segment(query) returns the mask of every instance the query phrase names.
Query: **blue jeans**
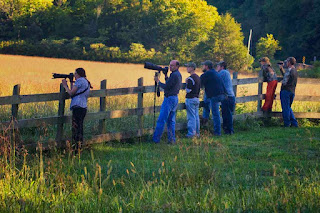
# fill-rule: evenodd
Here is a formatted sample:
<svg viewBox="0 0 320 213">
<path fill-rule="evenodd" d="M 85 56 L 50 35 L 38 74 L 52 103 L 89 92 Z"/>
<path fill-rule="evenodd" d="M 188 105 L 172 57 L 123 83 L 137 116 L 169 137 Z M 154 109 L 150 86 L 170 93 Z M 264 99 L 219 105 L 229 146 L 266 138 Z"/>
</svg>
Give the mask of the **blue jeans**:
<svg viewBox="0 0 320 213">
<path fill-rule="evenodd" d="M 160 114 L 158 118 L 155 130 L 153 137 L 153 141 L 156 143 L 159 143 L 164 129 L 165 123 L 167 123 L 168 137 L 168 143 L 175 143 L 175 125 L 176 121 L 175 121 L 178 102 L 178 97 L 176 96 L 168 96 L 170 97 L 165 97 L 163 102 L 161 106 Z"/>
<path fill-rule="evenodd" d="M 227 134 L 232 134 L 234 133 L 233 126 L 233 115 L 235 108 L 235 97 L 233 96 L 228 96 L 226 99 L 221 102 L 221 107 L 223 122 L 223 129 L 226 135 Z"/>
<path fill-rule="evenodd" d="M 282 109 L 282 113 L 284 124 L 285 127 L 289 127 L 290 125 L 296 127 L 298 126 L 297 120 L 296 120 L 292 110 L 291 107 L 292 104 L 295 96 L 295 94 L 291 92 L 286 90 L 282 90 L 280 93 L 281 105 Z"/>
<path fill-rule="evenodd" d="M 187 137 L 191 137 L 196 136 L 200 134 L 200 129 L 199 110 L 199 98 L 186 98 L 186 103 L 185 101 L 186 106 L 187 116 L 188 124 L 187 122 L 188 130 Z"/>
<path fill-rule="evenodd" d="M 209 119 L 210 113 L 210 99 L 207 98 L 206 93 L 204 93 L 204 97 L 203 108 L 203 115 L 202 117 L 206 119 Z"/>
<path fill-rule="evenodd" d="M 219 96 L 211 97 L 210 99 L 213 122 L 214 130 L 214 135 L 220 136 L 221 134 L 221 123 L 219 107 L 220 103 L 226 98 L 225 95 L 217 95 Z"/>
</svg>

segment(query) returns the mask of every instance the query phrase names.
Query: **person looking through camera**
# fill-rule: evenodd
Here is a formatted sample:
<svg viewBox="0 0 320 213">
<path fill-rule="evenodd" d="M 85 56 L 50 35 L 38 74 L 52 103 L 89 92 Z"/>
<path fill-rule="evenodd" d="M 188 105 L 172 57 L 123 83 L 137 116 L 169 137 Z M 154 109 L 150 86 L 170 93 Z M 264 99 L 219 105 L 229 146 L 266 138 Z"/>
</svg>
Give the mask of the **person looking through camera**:
<svg viewBox="0 0 320 213">
<path fill-rule="evenodd" d="M 66 79 L 63 79 L 62 82 L 63 87 L 66 89 L 67 93 L 71 96 L 71 100 L 70 109 L 72 112 L 72 145 L 76 151 L 83 145 L 83 123 L 87 110 L 87 101 L 89 94 L 91 86 L 90 82 L 86 78 L 86 71 L 82 68 L 77 68 L 74 73 L 75 79 L 75 83 L 71 82 L 71 88 L 69 89 Z"/>
<path fill-rule="evenodd" d="M 153 142 L 158 143 L 160 142 L 161 136 L 163 132 L 165 123 L 167 123 L 168 137 L 168 143 L 174 144 L 176 140 L 175 135 L 176 112 L 178 103 L 178 94 L 181 87 L 182 77 L 179 71 L 179 65 L 180 67 L 179 61 L 173 59 L 170 63 L 170 69 L 171 73 L 169 78 L 165 75 L 165 83 L 160 82 L 159 76 L 154 76 L 154 81 L 158 83 L 160 87 L 164 89 L 164 98 L 156 125 L 153 137 Z"/>
<path fill-rule="evenodd" d="M 293 57 L 288 57 L 284 64 L 279 64 L 280 71 L 283 76 L 282 84 L 280 93 L 280 97 L 282 110 L 282 114 L 284 123 L 284 127 L 298 127 L 298 124 L 293 113 L 291 106 L 293 102 L 295 95 L 295 90 L 297 82 L 298 74 L 296 69 L 294 65 L 296 64 L 296 59 Z M 285 70 L 283 69 L 286 68 Z"/>
</svg>

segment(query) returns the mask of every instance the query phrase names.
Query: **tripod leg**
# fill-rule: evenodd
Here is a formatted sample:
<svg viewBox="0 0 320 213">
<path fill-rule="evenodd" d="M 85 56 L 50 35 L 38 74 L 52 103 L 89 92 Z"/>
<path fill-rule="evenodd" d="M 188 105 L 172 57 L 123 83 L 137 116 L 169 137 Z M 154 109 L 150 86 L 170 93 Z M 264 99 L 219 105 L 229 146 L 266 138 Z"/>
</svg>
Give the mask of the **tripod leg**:
<svg viewBox="0 0 320 213">
<path fill-rule="evenodd" d="M 157 82 L 155 82 L 155 86 L 154 97 L 154 109 L 153 116 L 154 114 L 153 125 L 153 130 L 155 130 L 155 118 L 156 120 L 155 115 L 156 101 L 157 86 Z"/>
</svg>

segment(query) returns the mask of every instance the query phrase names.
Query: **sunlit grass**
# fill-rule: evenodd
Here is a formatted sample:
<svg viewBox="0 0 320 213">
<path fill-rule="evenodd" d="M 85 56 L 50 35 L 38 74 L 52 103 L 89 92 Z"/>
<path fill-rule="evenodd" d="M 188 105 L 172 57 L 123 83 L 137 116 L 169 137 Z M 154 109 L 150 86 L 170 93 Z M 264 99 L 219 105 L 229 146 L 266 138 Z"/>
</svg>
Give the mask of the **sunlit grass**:
<svg viewBox="0 0 320 213">
<path fill-rule="evenodd" d="M 86 150 L 80 155 L 74 155 L 67 150 L 63 153 L 52 151 L 46 154 L 40 152 L 32 153 L 21 152 L 21 156 L 13 157 L 8 154 L 7 161 L 1 157 L 0 170 L 0 184 L 1 188 L 0 195 L 1 211 L 48 211 L 52 212 L 61 211 L 111 212 L 128 211 L 140 212 L 161 211 L 202 212 L 207 211 L 316 211 L 320 208 L 319 195 L 320 190 L 319 167 L 318 163 L 320 148 L 319 143 L 320 133 L 316 128 L 284 129 L 278 128 L 251 129 L 245 132 L 238 131 L 236 135 L 213 138 L 209 133 L 204 133 L 202 138 L 194 140 L 178 138 L 177 145 L 171 146 L 164 144 L 157 145 L 145 143 L 96 145 L 90 150 Z"/>
</svg>

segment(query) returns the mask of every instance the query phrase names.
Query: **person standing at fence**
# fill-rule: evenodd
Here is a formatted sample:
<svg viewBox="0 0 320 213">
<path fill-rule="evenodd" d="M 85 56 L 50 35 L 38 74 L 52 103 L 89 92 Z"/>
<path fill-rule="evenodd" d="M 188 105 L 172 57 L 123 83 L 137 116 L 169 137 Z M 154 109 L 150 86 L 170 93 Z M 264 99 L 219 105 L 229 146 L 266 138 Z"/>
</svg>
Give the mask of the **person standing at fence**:
<svg viewBox="0 0 320 213">
<path fill-rule="evenodd" d="M 226 90 L 227 96 L 221 103 L 221 107 L 223 122 L 223 129 L 225 134 L 229 134 L 230 135 L 234 133 L 233 124 L 233 115 L 235 108 L 235 95 L 233 89 L 231 77 L 229 71 L 227 70 L 227 66 L 226 62 L 222 61 L 220 61 L 217 65 L 216 71 L 217 70 L 223 82 L 224 86 Z"/>
<path fill-rule="evenodd" d="M 210 100 L 210 105 L 212 113 L 213 122 L 214 128 L 214 135 L 219 136 L 221 135 L 221 123 L 220 116 L 219 105 L 226 97 L 226 91 L 223 83 L 221 78 L 218 73 L 213 68 L 213 63 L 208 60 L 202 63 L 203 67 L 204 68 L 202 69 L 207 71 L 205 73 L 201 75 L 200 80 L 201 78 L 201 85 L 204 86 L 206 95 L 208 100 Z"/>
<path fill-rule="evenodd" d="M 70 109 L 72 112 L 72 145 L 75 150 L 78 150 L 83 144 L 83 123 L 87 110 L 87 101 L 89 94 L 90 88 L 92 88 L 91 84 L 87 79 L 85 70 L 82 68 L 77 68 L 74 73 L 75 79 L 75 83 L 71 82 L 71 89 L 69 89 L 66 79 L 62 79 L 62 83 L 67 92 L 71 97 Z"/>
<path fill-rule="evenodd" d="M 192 62 L 190 62 L 184 66 L 187 66 L 187 71 L 190 75 L 186 80 L 186 102 L 185 100 L 187 115 L 188 124 L 187 122 L 188 130 L 188 132 L 186 136 L 189 138 L 195 137 L 199 137 L 200 135 L 200 130 L 199 109 L 199 104 L 200 82 L 200 78 L 195 72 L 196 68 L 196 64 Z"/>
<path fill-rule="evenodd" d="M 284 123 L 284 127 L 298 127 L 298 124 L 293 113 L 291 106 L 293 102 L 295 95 L 295 90 L 297 82 L 298 74 L 296 69 L 294 65 L 296 64 L 296 60 L 294 57 L 290 57 L 286 60 L 284 65 L 279 65 L 280 70 L 283 76 L 282 84 L 281 88 L 280 97 L 282 110 L 282 114 Z M 285 69 L 284 71 L 284 67 L 288 67 Z"/>
<path fill-rule="evenodd" d="M 278 81 L 277 80 L 277 76 L 271 65 L 270 61 L 268 57 L 263 57 L 259 59 L 259 61 L 261 65 L 261 70 L 263 77 L 264 81 L 268 82 L 267 83 L 267 88 L 265 97 L 265 101 L 263 107 L 262 106 L 262 111 L 267 112 L 271 112 L 276 88 L 277 86 Z"/>
<path fill-rule="evenodd" d="M 207 97 L 206 93 L 204 91 L 203 100 L 203 108 L 202 117 L 200 117 L 200 119 L 201 125 L 206 126 L 208 123 L 210 116 L 210 101 Z"/>
<path fill-rule="evenodd" d="M 166 79 L 165 83 L 160 82 L 159 76 L 154 76 L 154 81 L 158 83 L 160 87 L 164 89 L 164 98 L 163 102 L 161 106 L 160 114 L 158 118 L 156 126 L 153 137 L 153 142 L 159 143 L 164 129 L 165 123 L 167 123 L 168 137 L 168 143 L 173 145 L 176 141 L 175 134 L 176 112 L 178 104 L 178 94 L 181 87 L 182 81 L 182 77 L 179 71 L 180 62 L 176 60 L 172 60 L 170 63 L 170 69 L 171 73 L 169 79 L 166 75 L 165 78 Z"/>
</svg>

